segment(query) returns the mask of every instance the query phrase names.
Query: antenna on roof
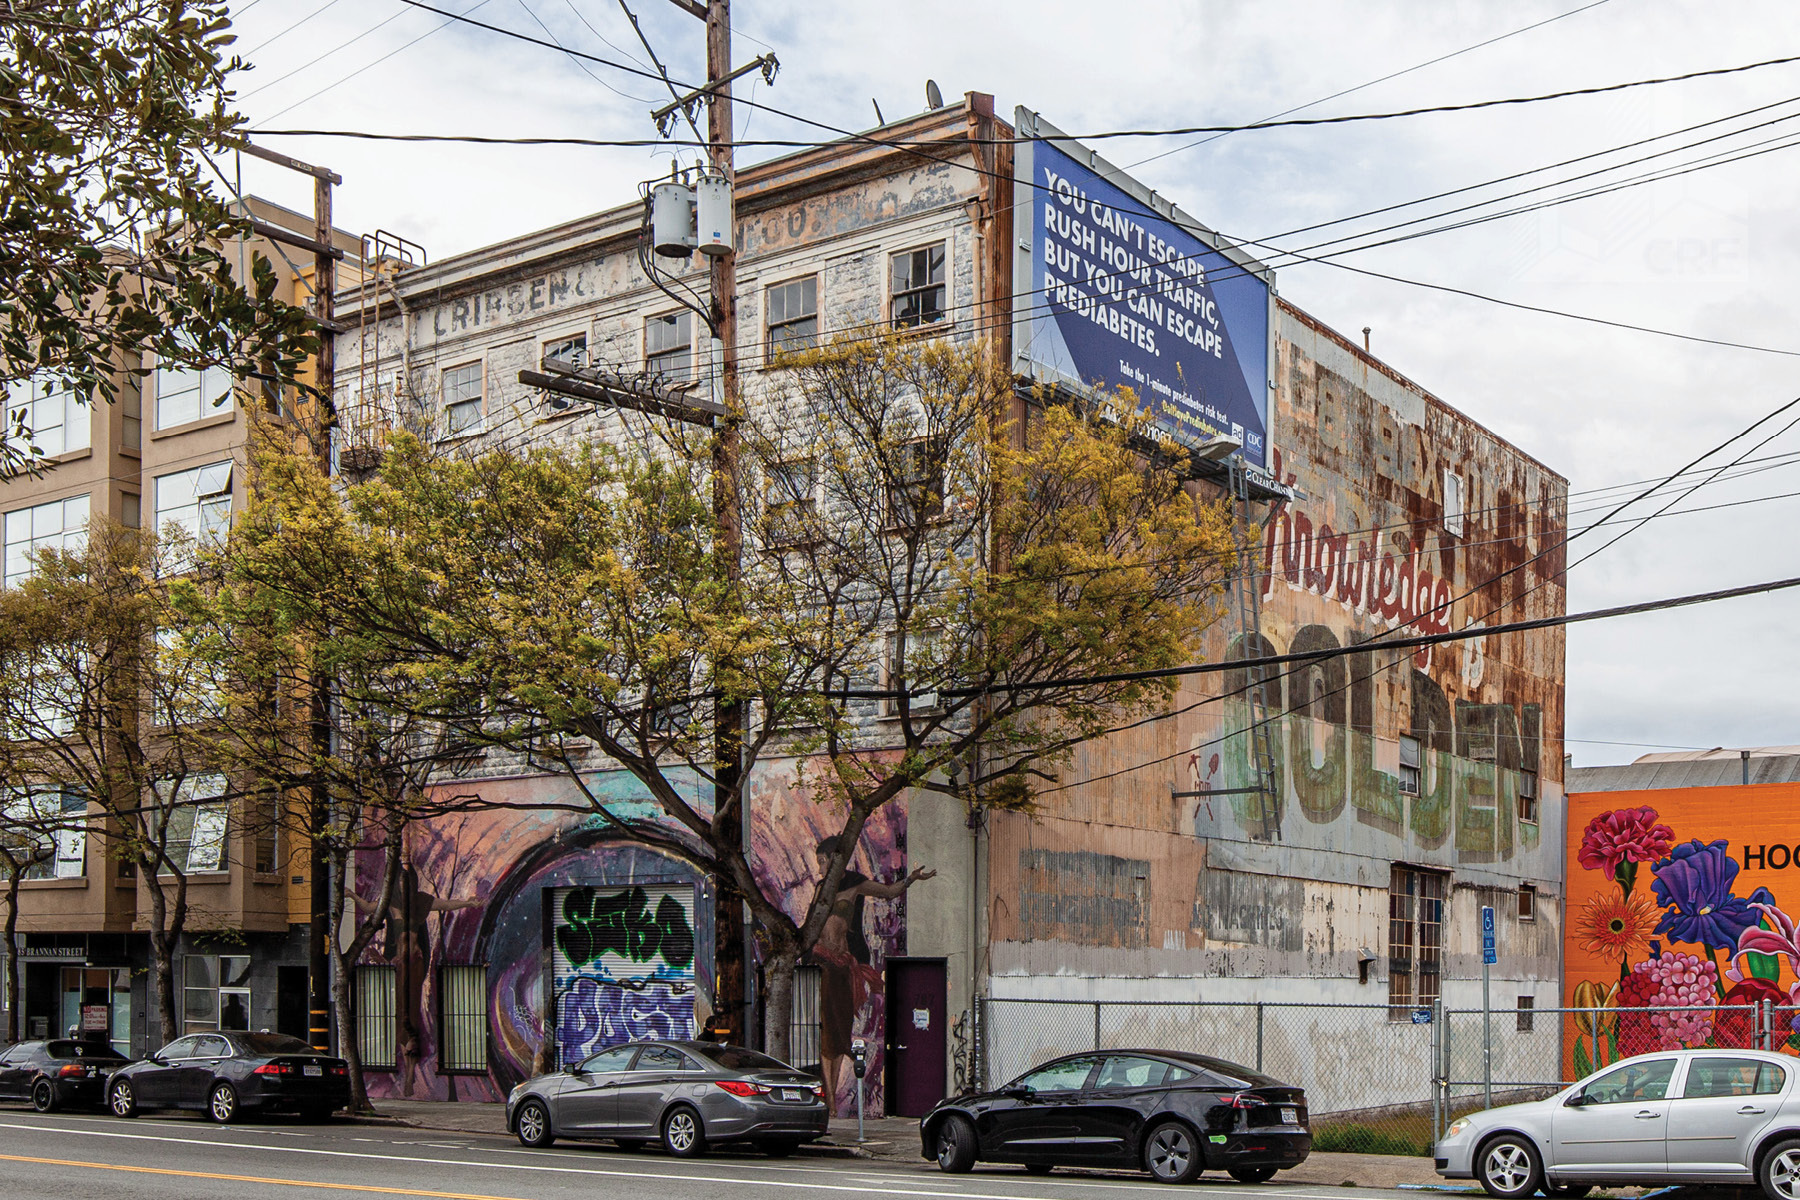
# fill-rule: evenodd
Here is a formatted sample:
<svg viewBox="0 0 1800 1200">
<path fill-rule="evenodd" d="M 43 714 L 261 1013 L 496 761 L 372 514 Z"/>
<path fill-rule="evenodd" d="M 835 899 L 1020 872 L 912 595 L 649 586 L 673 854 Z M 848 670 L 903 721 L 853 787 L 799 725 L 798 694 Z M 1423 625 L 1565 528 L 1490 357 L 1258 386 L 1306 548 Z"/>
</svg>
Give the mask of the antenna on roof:
<svg viewBox="0 0 1800 1200">
<path fill-rule="evenodd" d="M 878 126 L 885 125 L 885 120 L 882 114 L 877 101 L 871 98 L 871 102 L 874 107 L 877 118 Z"/>
<path fill-rule="evenodd" d="M 935 80 L 927 79 L 925 87 L 927 104 L 928 109 L 934 111 L 942 108 L 944 103 L 940 89 Z"/>
</svg>

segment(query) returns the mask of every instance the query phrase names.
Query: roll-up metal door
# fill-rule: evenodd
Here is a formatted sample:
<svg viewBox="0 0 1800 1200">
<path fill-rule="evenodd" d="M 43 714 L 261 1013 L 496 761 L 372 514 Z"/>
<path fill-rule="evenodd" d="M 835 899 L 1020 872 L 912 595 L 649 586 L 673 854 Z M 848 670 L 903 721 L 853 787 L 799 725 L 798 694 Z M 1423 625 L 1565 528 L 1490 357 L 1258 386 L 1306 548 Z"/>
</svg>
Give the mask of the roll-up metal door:
<svg viewBox="0 0 1800 1200">
<path fill-rule="evenodd" d="M 693 1038 L 695 1030 L 696 895 L 692 884 L 563 887 L 551 890 L 549 920 L 559 1062 L 572 1062 L 605 1047 L 636 1040 Z"/>
</svg>

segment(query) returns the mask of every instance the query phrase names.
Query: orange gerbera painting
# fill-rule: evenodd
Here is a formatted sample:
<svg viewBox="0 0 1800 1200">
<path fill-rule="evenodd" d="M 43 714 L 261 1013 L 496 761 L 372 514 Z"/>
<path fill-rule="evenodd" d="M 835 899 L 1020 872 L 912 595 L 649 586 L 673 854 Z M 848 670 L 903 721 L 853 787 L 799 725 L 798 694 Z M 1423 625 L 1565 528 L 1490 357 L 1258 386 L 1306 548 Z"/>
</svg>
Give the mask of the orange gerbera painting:
<svg viewBox="0 0 1800 1200">
<path fill-rule="evenodd" d="M 1576 932 L 1589 952 L 1611 958 L 1629 958 L 1645 952 L 1661 912 L 1649 899 L 1641 896 L 1604 892 L 1588 900 L 1576 924 Z"/>
</svg>

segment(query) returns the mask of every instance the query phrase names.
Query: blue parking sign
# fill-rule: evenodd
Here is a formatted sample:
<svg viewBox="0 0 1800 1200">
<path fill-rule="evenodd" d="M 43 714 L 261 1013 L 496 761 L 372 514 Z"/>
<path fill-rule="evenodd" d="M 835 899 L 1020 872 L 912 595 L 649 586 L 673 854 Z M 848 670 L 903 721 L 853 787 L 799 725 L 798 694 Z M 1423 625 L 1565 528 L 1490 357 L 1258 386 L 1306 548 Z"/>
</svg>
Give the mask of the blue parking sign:
<svg viewBox="0 0 1800 1200">
<path fill-rule="evenodd" d="M 1497 951 L 1494 912 L 1492 906 L 1482 906 L 1482 939 L 1483 961 L 1485 965 L 1497 964 Z"/>
</svg>

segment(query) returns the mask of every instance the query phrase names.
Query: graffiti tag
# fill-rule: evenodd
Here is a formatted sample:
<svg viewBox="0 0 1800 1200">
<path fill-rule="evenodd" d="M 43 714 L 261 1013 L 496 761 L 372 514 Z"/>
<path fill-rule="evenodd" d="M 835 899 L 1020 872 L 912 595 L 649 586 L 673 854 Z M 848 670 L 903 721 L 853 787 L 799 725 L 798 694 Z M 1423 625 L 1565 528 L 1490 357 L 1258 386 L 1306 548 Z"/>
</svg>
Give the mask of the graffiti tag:
<svg viewBox="0 0 1800 1200">
<path fill-rule="evenodd" d="M 659 958 L 674 968 L 685 970 L 694 962 L 695 934 L 682 905 L 671 896 L 664 895 L 652 913 L 645 888 L 634 886 L 619 892 L 601 893 L 592 888 L 575 888 L 564 899 L 563 921 L 555 930 L 558 947 L 574 967 L 582 967 L 609 953 L 634 962 L 647 963 Z"/>
</svg>

